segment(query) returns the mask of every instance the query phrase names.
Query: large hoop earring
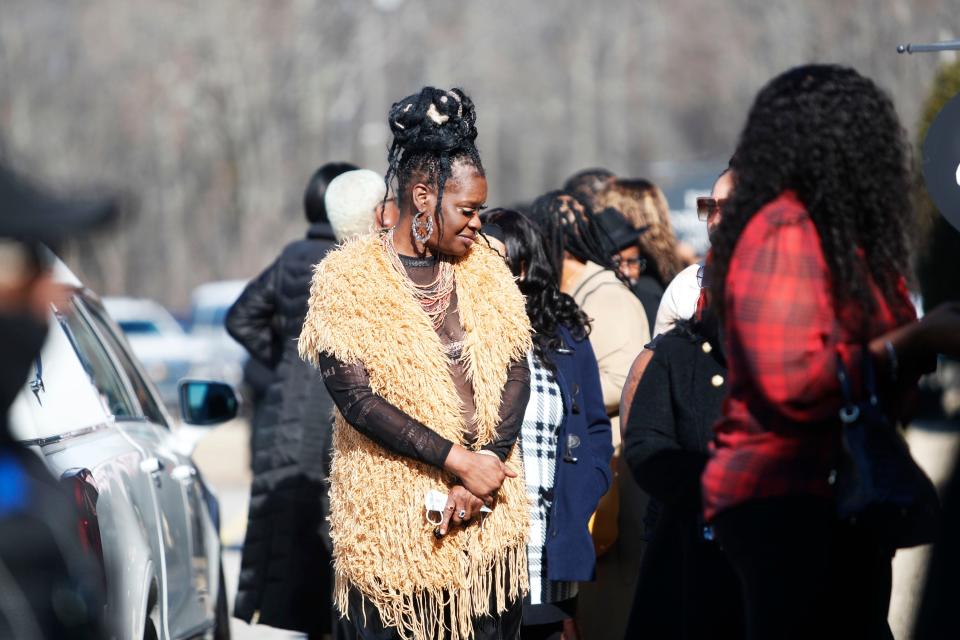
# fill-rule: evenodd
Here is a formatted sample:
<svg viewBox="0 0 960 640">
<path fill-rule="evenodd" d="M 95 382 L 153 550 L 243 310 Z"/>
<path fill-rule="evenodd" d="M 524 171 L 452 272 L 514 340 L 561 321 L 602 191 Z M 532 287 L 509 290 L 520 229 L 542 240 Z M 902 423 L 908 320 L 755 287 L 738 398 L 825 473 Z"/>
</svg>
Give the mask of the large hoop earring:
<svg viewBox="0 0 960 640">
<path fill-rule="evenodd" d="M 412 229 L 415 240 L 421 244 L 425 244 L 433 234 L 434 228 L 434 219 L 432 215 L 428 215 L 423 211 L 418 211 L 414 216 L 412 223 Z M 422 219 L 426 214 L 426 220 Z"/>
</svg>

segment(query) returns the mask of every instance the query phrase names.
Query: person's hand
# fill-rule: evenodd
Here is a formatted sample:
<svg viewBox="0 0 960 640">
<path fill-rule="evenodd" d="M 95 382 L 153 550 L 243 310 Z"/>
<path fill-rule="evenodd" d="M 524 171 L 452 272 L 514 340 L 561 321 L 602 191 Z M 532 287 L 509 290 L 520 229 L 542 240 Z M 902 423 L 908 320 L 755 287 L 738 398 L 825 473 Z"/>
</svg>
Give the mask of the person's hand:
<svg viewBox="0 0 960 640">
<path fill-rule="evenodd" d="M 562 622 L 562 629 L 561 640 L 580 640 L 581 634 L 578 625 L 574 619 L 570 618 L 565 618 Z"/>
<path fill-rule="evenodd" d="M 462 486 L 456 485 L 449 491 L 441 522 L 438 528 L 440 537 L 445 535 L 452 524 L 466 526 L 475 516 L 480 517 L 480 509 L 484 503 L 478 498 Z"/>
<path fill-rule="evenodd" d="M 896 354 L 900 377 L 908 380 L 936 369 L 936 356 L 941 353 L 954 358 L 960 358 L 960 303 L 950 302 L 939 305 L 921 319 L 898 328 L 871 341 L 870 351 L 881 365 L 890 368 L 889 356 L 885 346 L 888 341 Z"/>
<path fill-rule="evenodd" d="M 920 344 L 931 354 L 939 353 L 954 358 L 960 358 L 960 302 L 948 302 L 939 305 L 923 317 L 918 323 L 921 331 Z"/>
<path fill-rule="evenodd" d="M 517 473 L 505 465 L 497 456 L 473 452 L 455 444 L 448 455 L 444 465 L 444 469 L 455 475 L 460 481 L 465 489 L 489 506 L 493 503 L 496 493 L 502 485 L 506 478 L 512 478 L 517 477 Z"/>
</svg>

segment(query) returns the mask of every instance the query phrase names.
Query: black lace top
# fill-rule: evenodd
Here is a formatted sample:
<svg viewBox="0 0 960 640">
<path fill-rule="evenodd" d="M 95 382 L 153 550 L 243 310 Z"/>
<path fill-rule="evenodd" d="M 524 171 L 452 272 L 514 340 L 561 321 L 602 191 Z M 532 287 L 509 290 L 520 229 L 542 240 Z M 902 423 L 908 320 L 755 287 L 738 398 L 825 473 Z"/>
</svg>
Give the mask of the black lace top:
<svg viewBox="0 0 960 640">
<path fill-rule="evenodd" d="M 396 454 L 441 468 L 453 444 L 374 393 L 370 388 L 368 375 L 362 364 L 346 364 L 327 353 L 320 353 L 320 366 L 327 389 L 347 422 L 371 439 Z M 505 459 L 518 436 L 530 391 L 530 376 L 526 359 L 510 363 L 506 384 L 502 392 L 499 416 L 498 439 L 484 448 L 496 453 L 501 460 Z M 450 373 L 460 399 L 469 442 L 475 433 L 475 408 L 472 385 L 460 357 L 464 335 L 457 309 L 455 290 L 444 323 L 437 331 L 442 343 L 447 347 Z M 399 256 L 407 274 L 415 283 L 423 284 L 435 280 L 437 265 L 435 259 Z"/>
</svg>

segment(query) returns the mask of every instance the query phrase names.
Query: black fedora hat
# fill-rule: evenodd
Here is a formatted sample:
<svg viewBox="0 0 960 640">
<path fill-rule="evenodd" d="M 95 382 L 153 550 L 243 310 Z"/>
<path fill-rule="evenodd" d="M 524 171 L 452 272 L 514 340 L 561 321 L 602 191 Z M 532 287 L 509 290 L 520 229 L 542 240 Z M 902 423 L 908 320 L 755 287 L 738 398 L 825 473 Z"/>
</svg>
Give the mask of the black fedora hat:
<svg viewBox="0 0 960 640">
<path fill-rule="evenodd" d="M 614 252 L 618 252 L 636 244 L 641 235 L 647 230 L 648 226 L 634 228 L 620 211 L 612 207 L 608 207 L 596 214 L 598 223 L 605 233 L 611 244 Z"/>
<path fill-rule="evenodd" d="M 118 209 L 116 200 L 111 198 L 95 198 L 68 200 L 57 197 L 31 183 L 8 168 L 0 164 L 0 236 L 29 243 L 36 242 L 54 244 L 75 234 L 108 222 L 114 217 Z"/>
</svg>

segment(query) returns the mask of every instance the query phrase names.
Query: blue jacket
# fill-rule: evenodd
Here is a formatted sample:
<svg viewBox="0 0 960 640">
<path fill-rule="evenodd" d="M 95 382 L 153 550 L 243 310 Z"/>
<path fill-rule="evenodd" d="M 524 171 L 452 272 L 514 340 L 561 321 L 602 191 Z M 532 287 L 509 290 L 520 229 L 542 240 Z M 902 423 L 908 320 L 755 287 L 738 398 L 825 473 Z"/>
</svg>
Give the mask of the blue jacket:
<svg viewBox="0 0 960 640">
<path fill-rule="evenodd" d="M 596 359 L 589 339 L 576 341 L 565 327 L 559 327 L 565 348 L 552 351 L 550 356 L 557 369 L 557 378 L 564 404 L 564 419 L 559 434 L 553 502 L 549 516 L 546 543 L 548 579 L 552 581 L 593 581 L 596 560 L 592 538 L 588 530 L 588 523 L 601 497 L 605 494 L 611 483 L 611 459 L 613 451 L 610 421 L 605 411 Z"/>
</svg>

